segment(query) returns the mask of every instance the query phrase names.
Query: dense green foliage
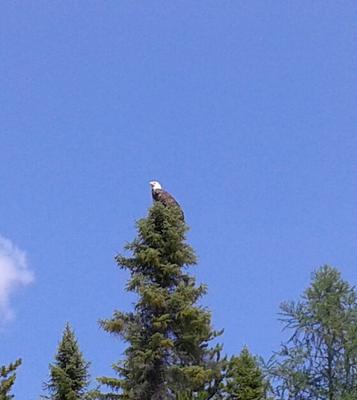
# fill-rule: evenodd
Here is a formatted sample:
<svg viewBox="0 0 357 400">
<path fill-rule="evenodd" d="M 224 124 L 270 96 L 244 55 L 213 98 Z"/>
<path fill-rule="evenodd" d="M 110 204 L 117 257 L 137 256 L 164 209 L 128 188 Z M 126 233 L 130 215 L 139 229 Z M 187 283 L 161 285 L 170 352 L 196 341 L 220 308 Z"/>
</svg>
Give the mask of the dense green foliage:
<svg viewBox="0 0 357 400">
<path fill-rule="evenodd" d="M 356 292 L 346 281 L 342 280 L 339 272 L 335 269 L 328 266 L 324 266 L 314 274 L 311 286 L 307 289 L 299 302 L 283 303 L 281 307 L 285 328 L 292 330 L 292 335 L 289 341 L 283 345 L 271 368 L 272 377 L 277 381 L 276 392 L 279 398 L 299 400 L 311 399 L 318 400 L 344 400 L 357 398 L 357 303 Z"/>
<path fill-rule="evenodd" d="M 225 398 L 229 399 L 246 400 L 262 400 L 266 399 L 267 384 L 266 384 L 263 373 L 256 358 L 250 354 L 247 348 L 243 348 L 243 349 L 239 356 L 232 357 L 229 361 L 227 369 L 224 390 Z"/>
<path fill-rule="evenodd" d="M 11 363 L 7 366 L 1 366 L 0 369 L 0 400 L 9 400 L 15 397 L 10 393 L 13 385 L 16 379 L 16 370 L 21 364 L 21 359 L 17 359 L 14 363 Z"/>
<path fill-rule="evenodd" d="M 44 385 L 50 395 L 48 398 L 52 400 L 75 400 L 84 399 L 89 378 L 88 371 L 89 364 L 84 359 L 79 347 L 73 331 L 68 323 L 64 330 L 62 338 L 59 344 L 54 364 L 50 364 L 50 381 Z"/>
<path fill-rule="evenodd" d="M 186 268 L 197 263 L 193 249 L 185 241 L 187 227 L 182 219 L 180 210 L 175 207 L 166 207 L 156 202 L 150 210 L 147 218 L 139 220 L 137 224 L 138 237 L 125 248 L 131 252 L 130 256 L 117 255 L 116 259 L 119 266 L 130 272 L 130 279 L 127 285 L 127 290 L 137 293 L 138 299 L 133 312 L 116 311 L 111 319 L 102 321 L 103 328 L 108 332 L 119 335 L 128 344 L 124 359 L 113 367 L 120 377 L 114 378 L 103 377 L 100 381 L 112 388 L 112 393 L 106 396 L 110 399 L 114 398 L 143 400 L 164 400 L 177 398 L 178 393 L 184 393 L 192 399 L 201 398 L 203 392 L 206 399 L 211 398 L 218 389 L 221 378 L 221 366 L 219 360 L 220 346 L 210 347 L 209 343 L 220 334 L 212 330 L 210 313 L 196 303 L 206 291 L 205 285 L 196 285 L 195 279 L 186 272 Z"/>
<path fill-rule="evenodd" d="M 65 327 L 54 362 L 50 367 L 50 379 L 44 386 L 48 393 L 47 399 L 54 400 L 116 399 L 131 400 L 357 400 L 357 295 L 355 289 L 342 279 L 339 272 L 334 268 L 325 265 L 314 273 L 311 283 L 298 302 L 286 302 L 281 305 L 281 314 L 284 327 L 291 335 L 263 370 L 262 363 L 245 348 L 236 356 L 221 358 L 221 346 L 213 343 L 221 332 L 214 331 L 211 325 L 211 315 L 207 309 L 199 305 L 199 301 L 206 292 L 205 285 L 197 285 L 193 276 L 188 273 L 188 268 L 196 265 L 196 257 L 193 250 L 186 241 L 187 228 L 179 208 L 165 207 L 157 202 L 150 209 L 147 217 L 137 221 L 137 237 L 124 248 L 128 253 L 115 257 L 119 267 L 129 272 L 129 278 L 126 289 L 137 296 L 133 310 L 129 312 L 115 311 L 112 318 L 100 321 L 104 330 L 121 338 L 127 345 L 122 359 L 113 366 L 116 376 L 97 378 L 105 389 L 105 393 L 99 390 L 88 391 L 88 363 L 84 360 L 73 331 L 69 325 Z M 15 398 L 11 393 L 21 359 L 7 366 L 0 367 L 0 400 L 9 400 Z M 232 317 L 236 310 L 232 306 Z"/>
</svg>

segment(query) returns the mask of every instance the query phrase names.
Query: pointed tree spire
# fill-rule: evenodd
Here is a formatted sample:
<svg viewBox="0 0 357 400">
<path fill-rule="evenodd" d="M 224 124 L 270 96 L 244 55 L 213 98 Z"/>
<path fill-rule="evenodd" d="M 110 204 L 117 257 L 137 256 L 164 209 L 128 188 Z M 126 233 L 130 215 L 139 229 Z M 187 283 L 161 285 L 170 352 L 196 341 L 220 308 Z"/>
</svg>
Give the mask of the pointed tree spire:
<svg viewBox="0 0 357 400">
<path fill-rule="evenodd" d="M 54 363 L 50 365 L 50 377 L 49 382 L 44 385 L 50 395 L 48 398 L 54 400 L 76 400 L 83 399 L 88 385 L 89 374 L 88 373 L 89 363 L 85 361 L 79 347 L 73 331 L 69 324 L 67 323 L 64 330 L 61 341 L 60 341 Z"/>
</svg>

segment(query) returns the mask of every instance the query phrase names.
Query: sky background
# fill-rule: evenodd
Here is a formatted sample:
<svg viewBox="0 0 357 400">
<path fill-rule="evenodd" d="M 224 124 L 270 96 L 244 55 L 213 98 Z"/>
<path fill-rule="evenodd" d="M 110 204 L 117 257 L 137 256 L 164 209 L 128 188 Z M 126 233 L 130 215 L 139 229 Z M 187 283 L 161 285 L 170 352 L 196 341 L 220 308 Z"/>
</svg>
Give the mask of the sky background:
<svg viewBox="0 0 357 400">
<path fill-rule="evenodd" d="M 325 263 L 338 267 L 350 284 L 357 284 L 356 242 L 357 238 L 356 186 L 357 128 L 356 97 L 357 90 L 356 1 L 105 1 L 2 1 L 0 7 L 0 218 L 0 365 L 23 357 L 15 388 L 16 399 L 38 399 L 66 321 L 73 325 L 85 358 L 92 362 L 91 376 L 112 375 L 111 364 L 120 359 L 123 344 L 100 329 L 97 320 L 111 316 L 114 309 L 129 309 L 134 298 L 123 290 L 128 276 L 115 265 L 113 257 L 135 236 L 135 220 L 145 216 L 152 202 L 148 181 L 156 179 L 180 201 L 191 229 L 188 239 L 197 252 L 200 261 L 195 273 L 200 282 L 208 283 L 209 293 L 201 302 L 212 310 L 214 327 L 226 329 L 222 339 L 227 354 L 238 353 L 246 343 L 252 352 L 268 358 L 283 339 L 277 314 L 281 301 L 296 299 L 308 285 L 312 271 Z"/>
</svg>

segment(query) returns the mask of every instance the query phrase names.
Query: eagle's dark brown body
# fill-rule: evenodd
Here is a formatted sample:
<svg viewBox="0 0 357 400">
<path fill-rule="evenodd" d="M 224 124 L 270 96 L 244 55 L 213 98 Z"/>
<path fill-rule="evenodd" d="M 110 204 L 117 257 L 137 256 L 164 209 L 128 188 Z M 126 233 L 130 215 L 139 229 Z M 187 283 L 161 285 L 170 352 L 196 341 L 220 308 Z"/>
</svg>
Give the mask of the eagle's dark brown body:
<svg viewBox="0 0 357 400">
<path fill-rule="evenodd" d="M 180 209 L 182 215 L 182 219 L 184 219 L 184 215 L 182 210 L 179 204 L 171 194 L 162 189 L 153 189 L 152 192 L 152 196 L 154 201 L 157 201 L 161 203 L 165 206 L 168 207 L 172 206 L 176 207 Z"/>
</svg>

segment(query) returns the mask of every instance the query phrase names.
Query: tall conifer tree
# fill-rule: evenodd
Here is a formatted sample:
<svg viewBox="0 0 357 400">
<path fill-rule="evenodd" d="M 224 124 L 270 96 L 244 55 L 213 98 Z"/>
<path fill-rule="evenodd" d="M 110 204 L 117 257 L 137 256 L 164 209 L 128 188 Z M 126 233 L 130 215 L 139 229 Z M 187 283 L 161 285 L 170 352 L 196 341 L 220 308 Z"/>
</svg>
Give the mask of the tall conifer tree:
<svg viewBox="0 0 357 400">
<path fill-rule="evenodd" d="M 88 371 L 89 363 L 85 361 L 79 347 L 73 331 L 68 323 L 65 327 L 62 338 L 59 344 L 57 353 L 55 357 L 55 362 L 50 365 L 50 381 L 44 385 L 45 389 L 49 392 L 50 396 L 45 398 L 53 400 L 79 400 L 85 398 L 86 390 L 88 383 L 89 376 Z"/>
<path fill-rule="evenodd" d="M 125 248 L 131 252 L 130 256 L 117 255 L 116 260 L 120 267 L 130 272 L 130 278 L 126 289 L 137 294 L 138 299 L 132 312 L 116 311 L 111 319 L 102 321 L 102 327 L 108 332 L 119 335 L 128 345 L 123 359 L 113 367 L 120 377 L 104 377 L 99 380 L 113 391 L 105 396 L 109 399 L 162 400 L 177 398 L 177 393 L 186 392 L 190 399 L 202 398 L 202 391 L 207 399 L 212 398 L 218 387 L 221 376 L 219 357 L 220 346 L 210 347 L 210 342 L 220 334 L 212 329 L 210 312 L 196 303 L 206 291 L 205 285 L 196 285 L 194 278 L 186 272 L 186 268 L 196 264 L 196 257 L 192 248 L 186 243 L 185 238 L 188 229 L 183 220 L 180 210 L 175 207 L 166 207 L 156 202 L 149 211 L 148 217 L 137 221 L 138 237 Z"/>
<path fill-rule="evenodd" d="M 16 370 L 21 364 L 21 359 L 19 359 L 12 363 L 7 366 L 1 366 L 0 369 L 0 400 L 9 400 L 14 398 L 14 396 L 10 393 L 13 385 L 16 379 Z"/>
</svg>

